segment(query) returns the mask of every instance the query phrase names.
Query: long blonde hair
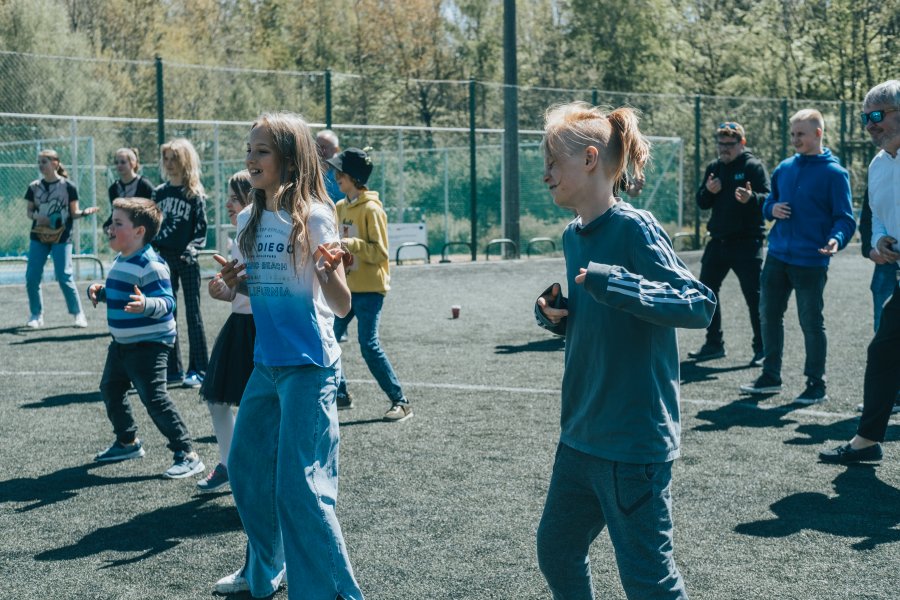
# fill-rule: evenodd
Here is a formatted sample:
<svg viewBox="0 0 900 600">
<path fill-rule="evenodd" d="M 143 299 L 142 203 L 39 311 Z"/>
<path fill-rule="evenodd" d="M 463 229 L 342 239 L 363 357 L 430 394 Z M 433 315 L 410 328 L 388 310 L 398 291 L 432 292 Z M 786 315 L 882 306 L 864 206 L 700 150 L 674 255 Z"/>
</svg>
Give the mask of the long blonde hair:
<svg viewBox="0 0 900 600">
<path fill-rule="evenodd" d="M 642 178 L 645 167 L 650 159 L 650 144 L 640 131 L 638 111 L 628 107 L 619 108 L 608 114 L 601 109 L 584 102 L 574 102 L 566 104 L 550 106 L 545 113 L 544 138 L 543 143 L 545 150 L 551 155 L 560 153 L 570 155 L 590 146 L 597 148 L 604 173 L 611 182 L 619 182 L 630 162 L 633 178 Z"/>
<path fill-rule="evenodd" d="M 289 242 L 292 246 L 299 242 L 300 252 L 294 252 L 293 266 L 296 270 L 298 254 L 300 265 L 304 263 L 310 251 L 310 244 L 307 223 L 313 204 L 318 203 L 328 207 L 334 216 L 335 208 L 326 191 L 321 165 L 314 138 L 307 123 L 297 114 L 285 112 L 263 113 L 250 128 L 263 127 L 271 134 L 274 144 L 274 151 L 279 162 L 281 183 L 274 197 L 276 208 L 290 214 L 292 227 Z M 245 257 L 251 257 L 255 252 L 257 231 L 263 212 L 266 208 L 265 190 L 253 188 L 250 195 L 252 207 L 249 220 L 238 238 L 240 250 Z"/>
<path fill-rule="evenodd" d="M 201 173 L 199 155 L 190 141 L 185 138 L 175 138 L 160 146 L 161 172 L 166 173 L 163 158 L 167 150 L 173 154 L 176 164 L 183 174 L 185 193 L 186 197 L 200 197 L 205 195 L 205 191 L 200 179 Z"/>
<path fill-rule="evenodd" d="M 58 154 L 55 150 L 49 149 L 45 149 L 38 154 L 39 158 L 46 158 L 52 161 L 56 161 L 56 171 L 57 175 L 64 178 L 68 178 L 68 174 L 66 170 L 60 161 Z"/>
</svg>

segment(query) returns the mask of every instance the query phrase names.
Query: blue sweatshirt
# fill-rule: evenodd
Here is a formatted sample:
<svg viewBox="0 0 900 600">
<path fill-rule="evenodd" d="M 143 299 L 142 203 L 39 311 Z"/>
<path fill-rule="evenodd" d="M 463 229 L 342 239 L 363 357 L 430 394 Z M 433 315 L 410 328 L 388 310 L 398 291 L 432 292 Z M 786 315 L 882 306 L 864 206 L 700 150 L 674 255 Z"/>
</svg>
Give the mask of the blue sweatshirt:
<svg viewBox="0 0 900 600">
<path fill-rule="evenodd" d="M 569 298 L 560 298 L 559 307 L 566 307 L 570 314 L 557 325 L 550 323 L 536 305 L 535 312 L 539 325 L 566 337 L 564 374 L 562 385 L 561 428 L 560 442 L 582 452 L 609 460 L 642 464 L 675 460 L 680 449 L 679 359 L 675 327 L 707 328 L 717 304 L 713 293 L 695 278 L 673 250 L 666 234 L 649 212 L 637 209 L 622 201 L 585 226 L 579 218 L 569 224 L 563 235 Z M 581 266 L 589 269 L 584 284 L 574 283 Z"/>
<path fill-rule="evenodd" d="M 777 219 L 768 236 L 768 253 L 785 263 L 798 266 L 817 267 L 828 266 L 830 257 L 819 252 L 832 237 L 837 240 L 840 248 L 845 247 L 855 232 L 856 224 L 853 216 L 849 175 L 827 147 L 822 154 L 813 156 L 796 154 L 780 163 L 771 176 L 771 191 L 763 207 L 763 215 L 768 220 L 773 220 L 772 208 L 775 203 L 786 202 L 790 205 L 791 215 L 789 219 Z"/>
</svg>

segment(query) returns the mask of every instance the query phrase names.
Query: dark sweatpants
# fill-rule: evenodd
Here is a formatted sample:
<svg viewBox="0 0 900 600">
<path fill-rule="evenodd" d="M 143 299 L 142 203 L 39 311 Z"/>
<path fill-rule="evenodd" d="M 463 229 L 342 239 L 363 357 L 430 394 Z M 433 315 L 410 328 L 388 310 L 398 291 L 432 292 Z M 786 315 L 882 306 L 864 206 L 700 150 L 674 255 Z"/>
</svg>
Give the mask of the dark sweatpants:
<svg viewBox="0 0 900 600">
<path fill-rule="evenodd" d="M 179 306 L 177 299 L 179 288 L 182 289 L 186 320 L 188 325 L 189 353 L 188 371 L 193 371 L 205 375 L 208 365 L 208 353 L 207 344 L 200 306 L 201 284 L 199 263 L 195 260 L 189 264 L 180 258 L 180 253 L 160 248 L 160 253 L 169 267 L 173 293 L 176 297 L 176 318 Z M 182 364 L 179 341 L 180 335 L 176 335 L 175 345 L 170 353 L 168 372 L 170 379 L 179 374 L 183 375 L 185 371 Z"/>
<path fill-rule="evenodd" d="M 858 435 L 869 440 L 880 442 L 884 440 L 893 405 L 900 389 L 900 371 L 897 367 L 897 349 L 900 345 L 900 288 L 895 286 L 893 294 L 883 309 L 880 324 L 873 340 L 869 345 L 864 382 L 864 395 L 863 412 L 857 431 Z"/>
</svg>

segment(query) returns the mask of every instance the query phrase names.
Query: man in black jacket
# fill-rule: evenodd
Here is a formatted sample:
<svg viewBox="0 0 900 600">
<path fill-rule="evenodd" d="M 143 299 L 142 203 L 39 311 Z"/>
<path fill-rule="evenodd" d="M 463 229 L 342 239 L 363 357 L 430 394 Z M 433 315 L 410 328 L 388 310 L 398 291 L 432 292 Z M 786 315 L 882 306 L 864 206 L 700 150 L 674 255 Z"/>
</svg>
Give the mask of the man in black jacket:
<svg viewBox="0 0 900 600">
<path fill-rule="evenodd" d="M 743 127 L 735 122 L 724 122 L 717 127 L 716 134 L 718 158 L 707 166 L 702 183 L 696 197 L 698 207 L 712 210 L 707 227 L 711 238 L 703 253 L 700 280 L 718 296 L 721 285 L 729 271 L 733 270 L 739 281 L 748 309 L 753 332 L 751 365 L 760 366 L 764 355 L 760 327 L 759 307 L 763 241 L 765 232 L 761 208 L 770 190 L 769 176 L 763 164 L 746 149 L 746 139 Z M 721 323 L 721 302 L 719 302 L 707 332 L 706 341 L 698 351 L 688 353 L 689 357 L 699 361 L 724 357 L 726 353 Z"/>
</svg>

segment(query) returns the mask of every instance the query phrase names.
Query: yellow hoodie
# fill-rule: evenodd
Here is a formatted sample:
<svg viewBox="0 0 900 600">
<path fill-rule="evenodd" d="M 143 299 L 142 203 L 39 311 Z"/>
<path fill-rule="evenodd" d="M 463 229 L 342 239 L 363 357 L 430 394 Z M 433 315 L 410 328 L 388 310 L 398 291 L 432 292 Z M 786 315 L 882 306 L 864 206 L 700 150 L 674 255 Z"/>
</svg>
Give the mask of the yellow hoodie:
<svg viewBox="0 0 900 600">
<path fill-rule="evenodd" d="M 342 242 L 353 256 L 353 261 L 347 271 L 347 282 L 351 292 L 374 292 L 385 294 L 390 288 L 387 219 L 377 192 L 364 189 L 357 198 L 352 202 L 345 198 L 336 204 L 339 232 Z"/>
</svg>

